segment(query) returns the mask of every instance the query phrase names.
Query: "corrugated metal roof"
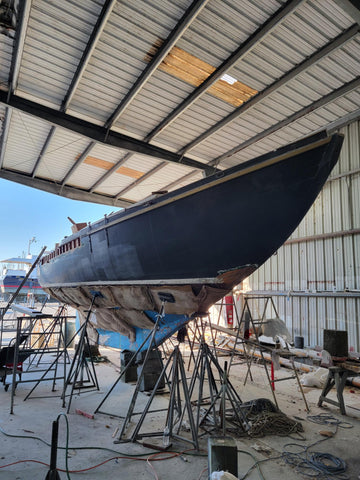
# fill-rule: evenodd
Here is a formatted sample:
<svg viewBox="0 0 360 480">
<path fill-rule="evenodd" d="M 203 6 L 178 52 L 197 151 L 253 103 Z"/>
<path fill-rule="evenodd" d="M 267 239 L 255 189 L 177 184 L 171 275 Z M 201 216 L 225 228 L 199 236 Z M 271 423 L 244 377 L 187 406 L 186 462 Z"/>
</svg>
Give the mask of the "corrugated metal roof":
<svg viewBox="0 0 360 480">
<path fill-rule="evenodd" d="M 0 30 L 0 94 L 2 126 L 0 176 L 60 194 L 119 206 L 134 203 L 151 195 L 154 190 L 173 189 L 202 177 L 203 170 L 215 164 L 221 169 L 237 164 L 301 138 L 319 129 L 344 124 L 359 117 L 360 101 L 360 41 L 359 26 L 351 15 L 347 0 L 338 3 L 333 0 L 241 0 L 137 0 L 85 0 L 77 1 L 33 0 L 29 2 L 11 2 L 18 22 L 14 29 Z"/>
<path fill-rule="evenodd" d="M 46 139 L 49 129 L 49 125 L 45 122 L 33 118 L 19 111 L 13 111 L 11 115 L 10 125 L 3 164 L 3 168 L 31 174 L 35 162 Z"/>
<path fill-rule="evenodd" d="M 4 33 L 0 34 L 0 62 L 1 66 L 0 73 L 0 84 L 5 86 L 8 82 L 10 70 L 12 54 L 13 46 L 13 38 L 9 37 Z"/>
</svg>

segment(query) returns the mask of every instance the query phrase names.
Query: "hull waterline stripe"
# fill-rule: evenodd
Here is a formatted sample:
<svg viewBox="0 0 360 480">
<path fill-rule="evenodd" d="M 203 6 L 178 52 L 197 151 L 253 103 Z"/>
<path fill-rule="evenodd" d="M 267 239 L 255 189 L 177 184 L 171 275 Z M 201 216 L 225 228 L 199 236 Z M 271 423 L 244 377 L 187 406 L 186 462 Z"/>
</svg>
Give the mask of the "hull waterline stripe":
<svg viewBox="0 0 360 480">
<path fill-rule="evenodd" d="M 101 281 L 68 283 L 54 284 L 47 284 L 43 283 L 41 288 L 69 288 L 87 286 L 138 286 L 142 286 L 146 285 L 153 286 L 175 286 L 193 284 L 224 284 L 221 280 L 217 278 L 212 277 L 210 278 L 202 278 L 180 279 L 158 280 L 138 280 L 116 281 Z"/>
</svg>

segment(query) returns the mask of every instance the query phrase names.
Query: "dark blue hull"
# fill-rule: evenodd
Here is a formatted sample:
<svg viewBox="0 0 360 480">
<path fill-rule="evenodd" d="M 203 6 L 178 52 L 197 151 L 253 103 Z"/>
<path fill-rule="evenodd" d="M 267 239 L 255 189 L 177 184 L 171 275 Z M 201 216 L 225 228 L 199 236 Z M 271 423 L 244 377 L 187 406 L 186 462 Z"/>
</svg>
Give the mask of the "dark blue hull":
<svg viewBox="0 0 360 480">
<path fill-rule="evenodd" d="M 168 313 L 187 314 L 206 310 L 268 259 L 288 238 L 303 218 L 323 186 L 338 158 L 343 138 L 337 134 L 329 138 L 320 135 L 235 167 L 158 198 L 154 201 L 119 212 L 89 226 L 64 240 L 58 249 L 43 259 L 40 268 L 40 283 L 52 296 L 77 307 L 88 307 L 91 300 L 91 291 L 97 290 L 103 295 L 95 301 L 101 315 L 101 309 L 119 308 L 120 312 L 115 312 L 113 324 L 106 310 L 105 329 L 121 330 L 128 335 L 133 326 L 148 328 L 152 323 L 144 313 L 145 310 L 159 311 L 160 305 L 156 292 L 163 291 L 174 294 L 175 303 L 168 306 Z"/>
</svg>

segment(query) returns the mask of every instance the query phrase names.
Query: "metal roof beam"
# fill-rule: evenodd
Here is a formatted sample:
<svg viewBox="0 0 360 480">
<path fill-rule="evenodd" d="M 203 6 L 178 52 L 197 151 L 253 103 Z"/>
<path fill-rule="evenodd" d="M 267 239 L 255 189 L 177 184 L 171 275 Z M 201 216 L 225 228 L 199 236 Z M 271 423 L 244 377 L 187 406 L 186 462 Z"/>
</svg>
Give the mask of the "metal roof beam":
<svg viewBox="0 0 360 480">
<path fill-rule="evenodd" d="M 123 195 L 151 176 L 161 169 L 166 164 L 163 162 L 158 165 L 142 176 L 140 179 L 136 180 L 128 186 L 123 189 L 117 194 L 115 198 L 117 199 L 122 195 Z"/>
<path fill-rule="evenodd" d="M 337 2 L 350 17 L 352 17 L 360 26 L 360 4 L 359 0 L 337 0 Z"/>
<path fill-rule="evenodd" d="M 180 154 L 184 154 L 221 129 L 239 117 L 244 113 L 275 91 L 307 69 L 352 39 L 356 35 L 359 33 L 359 25 L 354 25 L 302 62 L 266 88 L 247 101 L 223 119 L 211 127 L 195 139 L 177 152 Z"/>
<path fill-rule="evenodd" d="M 75 171 L 82 163 L 85 159 L 90 153 L 95 146 L 97 142 L 90 142 L 87 146 L 73 165 L 68 171 L 64 177 L 61 183 L 62 187 L 66 184 L 68 180 Z"/>
<path fill-rule="evenodd" d="M 268 35 L 272 32 L 274 28 L 297 8 L 297 7 L 306 0 L 290 0 L 284 5 L 260 27 L 241 45 L 200 85 L 181 103 L 156 127 L 146 136 L 145 140 L 149 141 L 172 122 L 185 110 L 189 107 L 217 81 L 234 65 L 258 45 Z"/>
<path fill-rule="evenodd" d="M 281 7 L 273 17 L 272 17 L 261 27 L 243 44 L 216 70 L 198 87 L 165 119 L 145 137 L 145 141 L 149 142 L 155 137 L 168 125 L 187 108 L 193 103 L 225 73 L 231 66 L 237 62 L 260 42 L 265 36 L 271 32 L 273 28 L 296 8 L 296 7 L 305 0 L 291 0 L 286 5 Z M 177 27 L 180 31 L 182 21 L 186 24 L 186 17 L 188 13 L 192 13 L 188 11 L 165 43 L 164 53 L 168 43 L 172 43 L 171 37 L 176 35 Z M 108 129 L 110 127 L 123 110 L 120 103 L 120 106 L 108 121 Z M 91 187 L 91 191 L 98 187 L 104 180 L 111 175 L 108 171 Z M 144 72 L 144 83 L 148 80 L 147 73 L 147 68 Z M 156 55 L 153 60 L 158 67 L 158 59 Z M 163 53 L 160 48 L 158 55 L 163 58 Z M 196 8 L 195 1 L 189 10 Z M 139 179 L 136 184 L 137 184 L 143 179 Z M 214 173 L 209 170 L 208 173 Z M 133 91 L 131 89 L 129 95 Z M 112 168 L 111 173 L 114 173 Z M 141 76 L 138 81 L 140 82 Z"/>
<path fill-rule="evenodd" d="M 211 164 L 217 165 L 223 160 L 235 154 L 280 129 L 284 127 L 317 109 L 322 107 L 331 102 L 357 88 L 360 86 L 360 76 L 335 90 L 329 94 L 323 97 L 276 124 L 263 131 L 239 145 L 219 156 L 210 162 L 208 163 Z"/>
<path fill-rule="evenodd" d="M 105 125 L 106 128 L 110 129 L 130 103 L 144 86 L 171 49 L 200 12 L 205 7 L 209 0 L 194 0 L 181 19 L 157 52 L 151 61 L 138 78 L 127 94 L 121 102 L 118 107 L 109 118 Z M 123 159 L 118 162 L 107 172 L 94 183 L 90 190 L 92 192 L 108 178 L 126 161 L 133 155 L 128 153 Z"/>
<path fill-rule="evenodd" d="M 194 0 L 176 26 L 154 56 L 151 61 L 138 78 L 124 98 L 105 124 L 108 129 L 114 124 L 126 108 L 144 86 L 178 40 L 201 11 L 205 7 L 209 0 Z"/>
<path fill-rule="evenodd" d="M 24 0 L 19 3 L 19 17 L 18 24 L 16 29 L 14 45 L 11 64 L 10 68 L 9 79 L 9 86 L 8 93 L 9 95 L 13 94 L 17 87 L 20 65 L 24 47 L 25 37 L 29 19 L 31 7 L 31 0 Z"/>
<path fill-rule="evenodd" d="M 62 186 L 48 180 L 36 178 L 8 170 L 2 169 L 0 172 L 0 178 L 1 178 L 44 191 L 64 197 L 75 200 L 108 205 L 120 208 L 124 207 L 128 207 L 136 203 L 119 198 L 116 198 L 100 194 L 90 193 L 85 190 L 82 190 L 78 188 L 69 186 Z"/>
<path fill-rule="evenodd" d="M 189 179 L 199 172 L 195 170 L 194 170 L 192 171 L 178 179 L 165 186 L 163 189 L 168 191 L 185 181 Z"/>
<path fill-rule="evenodd" d="M 67 92 L 61 104 L 60 111 L 65 113 L 72 99 L 78 85 L 82 77 L 97 43 L 117 0 L 107 0 L 104 4 L 101 11 L 82 56 L 81 60 L 80 60 Z M 33 177 L 35 177 L 40 164 L 43 157 L 46 153 L 55 132 L 55 127 L 52 127 L 40 153 L 36 161 L 32 174 Z M 74 172 L 81 162 L 76 162 L 76 166 L 73 166 L 65 178 L 68 179 L 70 175 L 69 174 Z"/>
<path fill-rule="evenodd" d="M 76 71 L 72 79 L 71 83 L 62 103 L 61 108 L 62 111 L 66 111 L 72 99 L 78 85 L 82 77 L 87 66 L 98 41 L 117 1 L 118 0 L 106 0 L 103 6 L 88 42 L 84 51 L 81 59 L 78 64 Z"/>
<path fill-rule="evenodd" d="M 213 167 L 188 157 L 182 156 L 165 149 L 114 131 L 108 131 L 106 128 L 78 118 L 74 116 L 67 114 L 18 96 L 12 94 L 8 99 L 7 92 L 0 91 L 0 103 L 41 119 L 89 138 L 94 141 L 136 153 L 157 158 L 169 162 L 179 163 L 202 170 L 214 172 Z"/>
<path fill-rule="evenodd" d="M 52 126 L 44 143 L 40 153 L 36 161 L 32 171 L 31 175 L 33 178 L 35 177 L 37 172 L 40 165 L 40 163 L 47 150 L 50 143 L 54 135 L 56 128 L 55 126 Z"/>
<path fill-rule="evenodd" d="M 7 108 L 5 110 L 5 115 L 2 128 L 2 134 L 0 140 L 0 171 L 3 167 L 3 165 L 5 153 L 5 149 L 9 132 L 9 130 L 11 119 L 12 112 L 11 109 Z"/>
<path fill-rule="evenodd" d="M 112 167 L 103 175 L 93 184 L 89 191 L 93 193 L 100 184 L 101 184 L 109 177 L 118 170 L 119 167 L 125 163 L 128 159 L 132 157 L 133 153 L 127 153 L 122 159 L 115 163 L 113 167 Z"/>
<path fill-rule="evenodd" d="M 329 134 L 333 133 L 346 126 L 360 119 L 360 108 L 356 110 L 331 123 L 326 127 L 327 131 Z"/>
</svg>

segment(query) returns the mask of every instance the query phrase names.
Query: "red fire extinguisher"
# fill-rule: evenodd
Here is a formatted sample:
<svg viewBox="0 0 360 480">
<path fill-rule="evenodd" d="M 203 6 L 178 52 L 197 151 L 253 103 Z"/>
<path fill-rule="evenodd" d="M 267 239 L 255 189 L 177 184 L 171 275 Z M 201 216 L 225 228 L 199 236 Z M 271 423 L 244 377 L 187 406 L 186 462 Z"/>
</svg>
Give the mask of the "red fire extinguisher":
<svg viewBox="0 0 360 480">
<path fill-rule="evenodd" d="M 233 296 L 225 296 L 226 317 L 227 324 L 229 327 L 233 327 L 233 307 L 234 305 Z"/>
</svg>

